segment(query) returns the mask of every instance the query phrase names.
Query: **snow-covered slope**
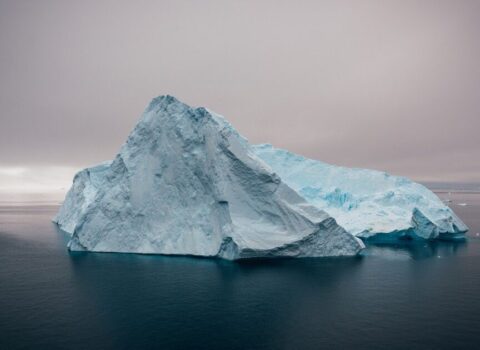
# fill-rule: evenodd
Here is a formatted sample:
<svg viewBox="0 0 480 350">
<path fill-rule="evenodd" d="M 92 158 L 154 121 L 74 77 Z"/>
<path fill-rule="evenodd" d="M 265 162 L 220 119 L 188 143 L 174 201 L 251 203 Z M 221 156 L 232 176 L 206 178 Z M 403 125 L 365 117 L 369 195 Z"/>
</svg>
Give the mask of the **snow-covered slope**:
<svg viewBox="0 0 480 350">
<path fill-rule="evenodd" d="M 403 238 L 412 239 L 455 239 L 462 238 L 468 229 L 465 225 L 436 195 L 426 188 L 405 178 L 393 176 L 383 172 L 371 170 L 340 167 L 305 158 L 282 149 L 277 149 L 269 145 L 253 146 L 255 154 L 269 164 L 285 183 L 291 187 L 309 202 L 330 215 L 349 232 L 363 239 L 386 242 L 393 241 Z"/>
<path fill-rule="evenodd" d="M 254 154 L 250 145 L 221 117 L 203 108 L 192 108 L 169 96 L 161 96 L 152 101 L 114 160 L 78 173 L 61 209 L 54 220 L 64 230 L 72 234 L 69 246 L 70 250 L 215 256 L 230 259 L 287 256 L 297 257 L 348 256 L 357 254 L 364 246 L 360 240 L 344 230 L 330 215 L 310 204 L 281 180 L 267 165 Z"/>
</svg>

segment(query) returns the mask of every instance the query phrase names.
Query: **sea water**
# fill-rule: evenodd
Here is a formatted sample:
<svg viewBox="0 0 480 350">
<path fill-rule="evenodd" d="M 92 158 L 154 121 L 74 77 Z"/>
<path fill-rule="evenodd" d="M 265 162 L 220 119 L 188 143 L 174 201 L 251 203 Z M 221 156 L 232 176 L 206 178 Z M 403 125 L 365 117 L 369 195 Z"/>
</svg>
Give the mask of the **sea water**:
<svg viewBox="0 0 480 350">
<path fill-rule="evenodd" d="M 288 259 L 235 262 L 200 258 L 126 254 L 70 253 L 66 248 L 68 237 L 50 221 L 58 209 L 58 205 L 31 202 L 2 203 L 0 207 L 0 349 L 305 349 L 476 349 L 480 343 L 480 193 L 448 193 L 440 194 L 470 228 L 467 242 L 407 243 L 394 246 L 369 246 L 360 258 L 326 259 Z"/>
</svg>

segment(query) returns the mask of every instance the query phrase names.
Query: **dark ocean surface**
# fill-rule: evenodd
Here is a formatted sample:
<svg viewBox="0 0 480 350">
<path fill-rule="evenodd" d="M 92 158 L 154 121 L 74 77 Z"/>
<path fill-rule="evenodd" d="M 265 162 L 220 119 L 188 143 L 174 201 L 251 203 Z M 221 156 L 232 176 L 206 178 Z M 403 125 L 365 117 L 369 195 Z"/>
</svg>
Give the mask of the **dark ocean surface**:
<svg viewBox="0 0 480 350">
<path fill-rule="evenodd" d="M 266 260 L 239 263 L 208 259 L 143 255 L 83 253 L 69 253 L 66 248 L 68 238 L 50 222 L 59 206 L 39 203 L 3 203 L 0 207 L 0 349 L 291 349 L 480 349 L 480 193 L 439 193 L 452 201 L 448 203 L 470 228 L 467 243 L 442 243 L 408 244 L 391 247 L 370 246 L 361 258 L 333 259 Z"/>
</svg>

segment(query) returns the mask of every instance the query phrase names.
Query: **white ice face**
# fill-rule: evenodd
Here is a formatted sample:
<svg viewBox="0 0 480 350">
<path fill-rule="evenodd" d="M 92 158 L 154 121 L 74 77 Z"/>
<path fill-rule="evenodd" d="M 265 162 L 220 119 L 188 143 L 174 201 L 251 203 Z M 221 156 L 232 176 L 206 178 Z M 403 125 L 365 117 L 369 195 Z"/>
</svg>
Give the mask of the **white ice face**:
<svg viewBox="0 0 480 350">
<path fill-rule="evenodd" d="M 386 173 L 372 170 L 340 167 L 309 159 L 269 145 L 252 146 L 256 155 L 270 165 L 283 181 L 297 192 L 311 204 L 325 211 L 349 232 L 359 237 L 373 241 L 390 242 L 403 238 L 414 239 L 462 239 L 468 228 L 435 194 L 423 186 L 402 177 L 392 176 Z"/>
<path fill-rule="evenodd" d="M 203 108 L 192 108 L 169 96 L 161 96 L 152 101 L 114 160 L 79 172 L 55 220 L 63 230 L 73 234 L 68 247 L 72 250 L 214 256 L 229 259 L 288 256 L 293 257 L 355 256 L 364 246 L 360 240 L 345 230 L 328 214 L 307 201 L 287 184 L 263 161 L 256 155 L 254 150 L 225 119 Z"/>
</svg>

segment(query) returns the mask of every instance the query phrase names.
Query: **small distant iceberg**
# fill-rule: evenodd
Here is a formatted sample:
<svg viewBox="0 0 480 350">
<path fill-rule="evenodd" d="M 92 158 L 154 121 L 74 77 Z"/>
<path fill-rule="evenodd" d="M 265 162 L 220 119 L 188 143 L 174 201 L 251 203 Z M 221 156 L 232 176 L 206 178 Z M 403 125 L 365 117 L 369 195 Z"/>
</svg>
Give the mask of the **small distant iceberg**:
<svg viewBox="0 0 480 350">
<path fill-rule="evenodd" d="M 466 206 L 469 204 L 465 203 L 459 203 L 457 205 L 462 206 Z"/>
<path fill-rule="evenodd" d="M 324 257 L 355 256 L 365 247 L 363 241 L 380 241 L 454 239 L 462 238 L 468 228 L 437 196 L 423 186 L 406 179 L 371 170 L 342 168 L 313 160 L 267 145 L 252 146 L 221 116 L 204 108 L 193 108 L 170 96 L 162 96 L 152 100 L 115 159 L 83 170 L 76 174 L 71 188 L 54 220 L 61 229 L 71 234 L 69 250 L 76 251 L 115 252 L 217 257 L 232 260 L 254 258 L 293 257 Z"/>
</svg>

